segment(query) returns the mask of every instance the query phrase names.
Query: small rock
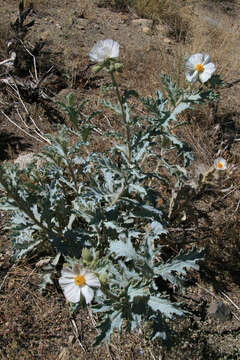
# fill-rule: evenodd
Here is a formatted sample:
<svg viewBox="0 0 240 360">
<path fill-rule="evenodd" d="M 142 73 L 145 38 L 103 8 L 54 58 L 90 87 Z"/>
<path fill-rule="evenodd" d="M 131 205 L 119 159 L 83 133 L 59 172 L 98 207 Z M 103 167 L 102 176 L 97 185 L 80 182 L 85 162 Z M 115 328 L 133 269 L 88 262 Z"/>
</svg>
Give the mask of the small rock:
<svg viewBox="0 0 240 360">
<path fill-rule="evenodd" d="M 167 25 L 163 24 L 159 24 L 157 25 L 156 26 L 156 31 L 162 35 L 165 36 L 169 35 L 169 27 Z"/>
<path fill-rule="evenodd" d="M 142 30 L 145 34 L 151 35 L 152 33 L 151 27 L 150 29 L 148 26 L 144 26 L 143 25 Z"/>
<path fill-rule="evenodd" d="M 88 24 L 88 20 L 83 18 L 78 18 L 76 21 L 77 25 L 76 23 L 77 29 L 81 30 L 85 30 L 85 29 Z"/>
<path fill-rule="evenodd" d="M 88 19 L 80 18 L 77 19 L 77 24 L 83 26 L 87 26 L 88 22 L 89 22 Z"/>
<path fill-rule="evenodd" d="M 75 337 L 72 335 L 70 335 L 68 339 L 68 344 L 70 345 L 74 344 L 75 341 Z"/>
<path fill-rule="evenodd" d="M 228 306 L 222 302 L 220 301 L 213 301 L 210 305 L 208 309 L 208 313 L 210 317 L 214 318 L 216 320 L 222 321 L 222 322 L 226 321 L 231 320 L 232 315 L 230 310 Z"/>
<path fill-rule="evenodd" d="M 149 19 L 135 19 L 137 20 L 132 20 L 132 24 L 135 25 L 139 25 L 143 27 L 147 27 L 152 28 L 153 24 L 153 20 Z"/>
<path fill-rule="evenodd" d="M 40 34 L 40 39 L 44 41 L 46 41 L 49 36 L 49 32 L 47 31 L 45 31 Z"/>
<path fill-rule="evenodd" d="M 171 44 L 172 42 L 172 40 L 171 39 L 166 37 L 166 38 L 163 39 L 163 42 L 166 44 Z"/>
</svg>

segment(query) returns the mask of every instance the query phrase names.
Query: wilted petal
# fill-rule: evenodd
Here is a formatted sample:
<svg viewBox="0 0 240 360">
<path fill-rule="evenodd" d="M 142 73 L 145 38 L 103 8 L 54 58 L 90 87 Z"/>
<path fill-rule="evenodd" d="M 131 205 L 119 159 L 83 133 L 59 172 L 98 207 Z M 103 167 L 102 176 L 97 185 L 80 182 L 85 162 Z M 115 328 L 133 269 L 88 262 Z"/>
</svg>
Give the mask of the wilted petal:
<svg viewBox="0 0 240 360">
<path fill-rule="evenodd" d="M 81 288 L 81 292 L 84 297 L 87 304 L 91 303 L 92 300 L 94 296 L 94 292 L 93 289 L 86 285 L 82 287 Z"/>
<path fill-rule="evenodd" d="M 76 275 L 80 274 L 81 268 L 80 269 L 80 264 L 74 264 L 73 269 L 74 275 Z"/>
</svg>

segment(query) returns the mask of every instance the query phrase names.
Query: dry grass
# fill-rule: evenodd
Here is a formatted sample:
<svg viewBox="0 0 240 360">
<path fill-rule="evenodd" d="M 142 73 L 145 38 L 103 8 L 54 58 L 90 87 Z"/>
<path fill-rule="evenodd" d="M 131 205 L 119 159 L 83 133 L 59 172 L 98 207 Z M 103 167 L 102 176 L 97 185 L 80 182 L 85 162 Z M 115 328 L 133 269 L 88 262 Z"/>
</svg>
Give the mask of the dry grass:
<svg viewBox="0 0 240 360">
<path fill-rule="evenodd" d="M 176 1 L 170 0 L 136 0 L 134 4 L 135 8 L 137 12 L 140 17 L 146 17 L 150 18 L 154 20 L 160 20 L 158 19 L 163 18 L 166 16 L 170 16 L 176 13 L 176 12 L 179 7 L 179 3 L 178 5 Z"/>
</svg>

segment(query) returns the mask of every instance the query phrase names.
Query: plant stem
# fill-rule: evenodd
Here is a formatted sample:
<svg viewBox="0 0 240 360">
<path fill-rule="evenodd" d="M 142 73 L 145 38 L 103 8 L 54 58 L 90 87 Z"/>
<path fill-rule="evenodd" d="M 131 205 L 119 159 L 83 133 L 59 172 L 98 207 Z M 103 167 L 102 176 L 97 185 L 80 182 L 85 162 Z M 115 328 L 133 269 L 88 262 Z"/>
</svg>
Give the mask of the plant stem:
<svg viewBox="0 0 240 360">
<path fill-rule="evenodd" d="M 110 71 L 112 82 L 116 90 L 117 97 L 121 108 L 122 115 L 123 121 L 126 131 L 127 142 L 128 150 L 128 158 L 129 164 L 131 161 L 131 140 L 130 128 L 128 123 L 126 119 L 126 113 L 124 109 L 124 105 L 122 101 L 122 97 L 121 97 L 118 85 L 114 76 L 114 73 Z"/>
</svg>

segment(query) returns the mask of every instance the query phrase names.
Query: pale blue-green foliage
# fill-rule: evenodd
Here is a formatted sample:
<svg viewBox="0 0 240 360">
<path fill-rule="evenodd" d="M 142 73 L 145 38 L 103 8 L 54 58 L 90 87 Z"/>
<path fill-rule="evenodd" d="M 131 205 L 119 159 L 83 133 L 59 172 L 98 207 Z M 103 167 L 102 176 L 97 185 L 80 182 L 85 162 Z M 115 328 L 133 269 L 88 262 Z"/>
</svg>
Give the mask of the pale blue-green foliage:
<svg viewBox="0 0 240 360">
<path fill-rule="evenodd" d="M 136 91 L 125 91 L 121 97 L 118 92 L 119 104 L 113 104 L 109 101 L 104 101 L 104 105 L 123 117 L 122 131 L 112 131 L 105 134 L 115 143 L 107 153 L 91 153 L 87 156 L 83 156 L 83 150 L 89 143 L 91 136 L 90 120 L 99 112 L 95 112 L 87 116 L 82 113 L 84 102 L 77 108 L 73 96 L 69 96 L 61 106 L 68 115 L 73 128 L 69 129 L 65 128 L 55 138 L 49 137 L 51 145 L 43 149 L 38 167 L 33 164 L 21 171 L 17 166 L 0 165 L 0 184 L 5 193 L 1 198 L 0 209 L 13 211 L 10 227 L 12 232 L 12 251 L 16 260 L 30 251 L 43 249 L 47 242 L 57 255 L 61 253 L 66 259 L 73 258 L 97 273 L 102 280 L 102 287 L 97 291 L 93 310 L 101 314 L 100 332 L 96 340 L 97 345 L 104 339 L 109 341 L 114 328 L 132 330 L 146 321 L 150 321 L 152 328 L 152 338 L 159 336 L 167 342 L 169 330 L 164 321 L 164 317 L 171 318 L 175 315 L 182 315 L 186 312 L 177 304 L 172 303 L 167 294 L 162 292 L 156 281 L 160 277 L 171 284 L 174 289 L 183 287 L 187 269 L 198 269 L 197 261 L 203 258 L 203 252 L 193 249 L 186 253 L 181 252 L 174 258 L 164 262 L 161 257 L 161 248 L 158 244 L 158 239 L 164 235 L 167 243 L 167 202 L 165 208 L 159 208 L 157 199 L 162 196 L 161 189 L 169 186 L 169 179 L 175 177 L 175 183 L 181 183 L 186 175 L 186 167 L 193 159 L 191 150 L 187 144 L 179 139 L 171 132 L 170 127 L 179 126 L 178 115 L 195 104 L 199 104 L 208 98 L 205 90 L 178 90 L 169 77 L 161 77 L 168 96 L 158 91 L 154 97 L 141 98 Z M 128 104 L 131 97 L 143 104 L 145 111 L 142 118 L 134 113 L 134 108 Z M 149 159 L 154 159 L 157 171 L 146 169 L 145 165 Z M 77 135 L 81 139 L 73 145 L 69 144 L 68 133 Z M 167 155 L 173 152 L 178 157 L 178 164 L 169 162 Z M 51 280 L 49 273 L 45 272 L 41 289 Z M 83 258 L 88 248 L 91 252 L 90 261 Z M 56 266 L 56 261 L 49 265 L 49 270 Z M 169 175 L 161 171 L 162 167 L 166 169 Z M 153 187 L 152 182 L 159 185 Z"/>
</svg>

